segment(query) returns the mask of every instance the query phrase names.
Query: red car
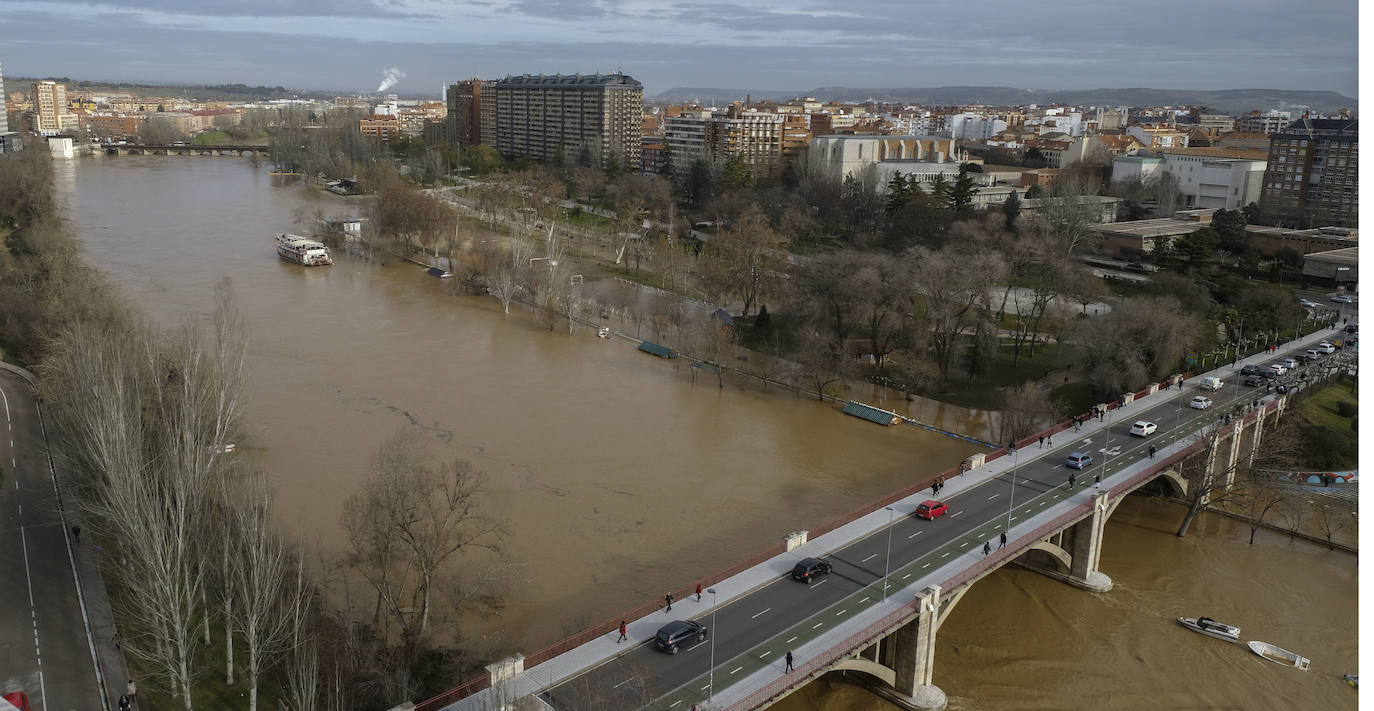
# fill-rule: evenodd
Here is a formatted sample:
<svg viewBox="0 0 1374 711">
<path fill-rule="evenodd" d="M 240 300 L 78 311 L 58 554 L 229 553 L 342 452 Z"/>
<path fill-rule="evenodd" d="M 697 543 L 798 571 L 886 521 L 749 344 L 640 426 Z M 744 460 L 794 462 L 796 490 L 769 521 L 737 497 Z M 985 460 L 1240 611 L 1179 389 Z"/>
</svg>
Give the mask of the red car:
<svg viewBox="0 0 1374 711">
<path fill-rule="evenodd" d="M 27 695 L 23 692 L 14 692 L 3 694 L 4 703 L 0 703 L 0 709 L 7 711 L 11 708 L 21 711 L 30 711 L 31 708 L 28 702 Z"/>
<path fill-rule="evenodd" d="M 932 520 L 948 512 L 948 506 L 942 502 L 935 500 L 926 500 L 917 506 L 914 512 L 916 517 Z"/>
</svg>

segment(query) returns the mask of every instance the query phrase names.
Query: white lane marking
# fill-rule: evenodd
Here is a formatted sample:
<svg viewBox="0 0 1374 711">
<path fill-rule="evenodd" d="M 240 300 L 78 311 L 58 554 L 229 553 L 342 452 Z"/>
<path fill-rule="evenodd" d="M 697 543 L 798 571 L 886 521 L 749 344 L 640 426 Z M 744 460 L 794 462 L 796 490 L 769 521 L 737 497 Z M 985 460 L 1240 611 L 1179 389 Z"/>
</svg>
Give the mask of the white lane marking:
<svg viewBox="0 0 1374 711">
<path fill-rule="evenodd" d="M 815 625 L 813 625 L 812 629 L 816 629 L 822 626 L 823 623 L 818 623 Z"/>
<path fill-rule="evenodd" d="M 631 677 L 619 683 L 614 685 L 613 688 L 618 688 L 628 683 L 635 678 Z"/>
<path fill-rule="evenodd" d="M 1001 495 L 999 494 L 993 494 L 986 499 L 988 500 L 992 500 Z"/>
<path fill-rule="evenodd" d="M 817 587 L 828 582 L 828 578 L 824 578 L 826 579 L 823 579 L 818 582 L 813 583 L 811 586 L 812 588 Z"/>
<path fill-rule="evenodd" d="M 911 534 L 908 538 L 909 540 L 919 535 L 920 535 L 921 531 L 917 531 L 916 533 Z"/>
<path fill-rule="evenodd" d="M 35 651 L 39 669 L 40 695 L 43 708 L 47 708 L 45 684 L 42 667 L 38 625 L 36 617 L 36 609 L 33 602 L 32 584 L 27 553 L 27 545 L 25 529 L 21 524 L 21 547 L 24 553 L 24 561 L 33 628 Z"/>
<path fill-rule="evenodd" d="M 911 574 L 909 573 L 901 577 L 902 580 L 905 580 L 911 577 Z"/>
<path fill-rule="evenodd" d="M 861 563 L 865 563 L 872 559 L 876 557 L 876 552 L 868 557 L 862 560 Z"/>
<path fill-rule="evenodd" d="M 1020 517 L 1016 517 L 1015 516 L 1011 517 L 1011 520 L 1016 520 Z"/>
<path fill-rule="evenodd" d="M 736 673 L 741 670 L 742 670 L 742 666 L 738 667 L 737 667 L 729 672 L 732 675 Z"/>
<path fill-rule="evenodd" d="M 676 701 L 669 705 L 669 708 L 673 708 L 684 702 L 680 699 Z M 704 686 L 703 689 L 705 688 Z"/>
<path fill-rule="evenodd" d="M 952 517 L 960 515 L 962 512 L 963 514 L 963 510 L 960 510 L 960 511 L 952 513 L 951 515 Z"/>
<path fill-rule="evenodd" d="M 947 558 L 950 554 L 949 552 L 944 552 L 941 557 L 943 558 Z"/>
<path fill-rule="evenodd" d="M 865 597 L 859 601 L 859 605 L 867 602 L 872 598 L 868 597 Z"/>
<path fill-rule="evenodd" d="M 771 654 L 771 650 L 766 650 L 759 655 L 760 660 L 761 659 Z"/>
<path fill-rule="evenodd" d="M 750 618 L 755 619 L 760 616 L 770 611 L 771 607 L 757 613 Z"/>
<path fill-rule="evenodd" d="M 929 568 L 931 564 L 932 563 L 925 563 L 927 564 L 923 565 L 923 569 Z"/>
<path fill-rule="evenodd" d="M 841 616 L 847 613 L 847 608 L 836 613 L 836 616 Z"/>
<path fill-rule="evenodd" d="M 795 636 L 791 638 L 787 640 L 786 640 L 785 644 L 789 644 L 796 640 L 798 638 Z"/>
</svg>

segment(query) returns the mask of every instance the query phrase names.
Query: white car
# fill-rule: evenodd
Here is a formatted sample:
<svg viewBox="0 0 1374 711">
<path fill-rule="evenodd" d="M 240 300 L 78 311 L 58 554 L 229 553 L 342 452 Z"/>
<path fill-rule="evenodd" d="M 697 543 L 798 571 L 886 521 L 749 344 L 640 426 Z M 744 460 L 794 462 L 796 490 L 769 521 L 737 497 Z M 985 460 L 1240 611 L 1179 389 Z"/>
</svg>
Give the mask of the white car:
<svg viewBox="0 0 1374 711">
<path fill-rule="evenodd" d="M 1344 295 L 1331 296 L 1330 300 L 1332 303 L 1349 304 L 1355 303 L 1354 301 L 1350 296 Z"/>
<path fill-rule="evenodd" d="M 1300 305 L 1305 308 L 1313 308 L 1317 306 L 1316 303 L 1306 298 L 1300 298 L 1299 301 Z"/>
<path fill-rule="evenodd" d="M 1213 404 L 1212 400 L 1206 397 L 1200 396 L 1195 396 L 1190 402 L 1189 406 L 1194 409 L 1207 409 Z"/>
<path fill-rule="evenodd" d="M 1289 357 L 1291 358 L 1287 358 L 1283 361 L 1283 365 L 1284 365 L 1290 370 L 1298 367 L 1299 363 L 1296 359 Z"/>
<path fill-rule="evenodd" d="M 1157 429 L 1156 423 L 1144 421 L 1137 421 L 1132 424 L 1129 434 L 1143 437 L 1155 433 Z"/>
<path fill-rule="evenodd" d="M 1288 367 L 1281 363 L 1274 363 L 1269 366 L 1269 369 L 1276 375 L 1285 375 L 1288 371 Z"/>
<path fill-rule="evenodd" d="M 1335 353 L 1335 349 L 1334 345 L 1326 341 L 1322 341 L 1324 342 L 1319 343 L 1316 349 L 1324 353 L 1329 354 Z"/>
</svg>

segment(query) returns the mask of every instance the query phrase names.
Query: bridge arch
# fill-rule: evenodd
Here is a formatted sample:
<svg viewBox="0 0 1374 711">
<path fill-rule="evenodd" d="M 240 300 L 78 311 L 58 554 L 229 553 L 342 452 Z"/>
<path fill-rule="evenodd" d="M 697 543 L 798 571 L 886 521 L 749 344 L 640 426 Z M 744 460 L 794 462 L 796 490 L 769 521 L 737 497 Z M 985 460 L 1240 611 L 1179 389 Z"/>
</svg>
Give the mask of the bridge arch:
<svg viewBox="0 0 1374 711">
<path fill-rule="evenodd" d="M 836 663 L 830 671 L 838 671 L 849 670 L 862 672 L 871 675 L 889 686 L 896 686 L 896 671 L 877 662 L 861 657 L 851 657 Z"/>
<path fill-rule="evenodd" d="M 1043 551 L 1056 561 L 1057 561 L 1064 571 L 1069 571 L 1072 567 L 1072 557 L 1065 549 L 1046 540 L 1041 540 L 1027 547 L 1026 552 L 1036 550 Z"/>
</svg>

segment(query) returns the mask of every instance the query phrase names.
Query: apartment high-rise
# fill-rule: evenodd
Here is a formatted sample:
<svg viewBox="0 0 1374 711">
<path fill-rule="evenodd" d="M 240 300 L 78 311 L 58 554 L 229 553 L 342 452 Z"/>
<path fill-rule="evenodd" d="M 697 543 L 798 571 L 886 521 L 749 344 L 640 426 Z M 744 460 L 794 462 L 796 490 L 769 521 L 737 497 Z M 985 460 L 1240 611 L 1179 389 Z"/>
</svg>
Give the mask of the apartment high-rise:
<svg viewBox="0 0 1374 711">
<path fill-rule="evenodd" d="M 493 107 L 486 106 L 483 97 L 492 98 L 491 91 L 495 81 L 474 78 L 449 85 L 447 93 L 448 114 L 447 119 L 449 139 L 458 146 L 472 146 L 485 143 L 492 144 L 495 138 L 494 134 L 484 134 L 483 112 L 494 120 Z M 488 128 L 494 131 L 494 124 Z"/>
<path fill-rule="evenodd" d="M 1321 119 L 1303 118 L 1272 135 L 1260 203 L 1261 208 L 1284 225 L 1309 228 L 1319 226 L 1358 227 L 1358 121 L 1344 119 Z"/>
<path fill-rule="evenodd" d="M 0 134 L 9 132 L 8 123 L 6 98 L 3 81 L 3 72 L 0 68 Z"/>
<path fill-rule="evenodd" d="M 77 129 L 78 117 L 68 111 L 65 85 L 52 81 L 42 81 L 32 85 L 31 99 L 33 106 L 35 131 L 41 135 L 50 136 Z"/>
<path fill-rule="evenodd" d="M 628 75 L 618 73 L 587 75 L 516 75 L 496 82 L 490 91 L 496 101 L 490 102 L 484 89 L 482 104 L 494 103 L 494 146 L 508 158 L 530 157 L 541 161 L 576 160 L 586 152 L 599 157 L 603 167 L 613 160 L 622 161 L 628 170 L 638 171 L 641 158 L 643 95 L 642 84 Z M 482 143 L 493 144 L 483 125 Z"/>
</svg>

